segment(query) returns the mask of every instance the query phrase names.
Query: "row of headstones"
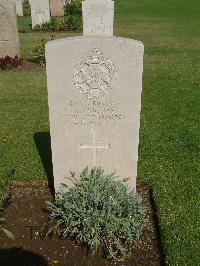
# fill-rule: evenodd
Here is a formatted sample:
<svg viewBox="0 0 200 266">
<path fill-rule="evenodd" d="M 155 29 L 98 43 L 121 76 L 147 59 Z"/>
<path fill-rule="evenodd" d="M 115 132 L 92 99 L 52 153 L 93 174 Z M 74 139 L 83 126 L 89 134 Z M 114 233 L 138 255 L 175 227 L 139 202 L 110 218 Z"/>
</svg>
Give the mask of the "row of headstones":
<svg viewBox="0 0 200 266">
<path fill-rule="evenodd" d="M 31 9 L 31 14 L 33 27 L 38 24 L 40 24 L 44 22 L 48 22 L 50 19 L 50 15 L 53 16 L 61 17 L 64 16 L 64 8 L 65 0 L 29 0 L 29 2 Z M 23 4 L 24 0 L 12 0 L 15 4 L 16 8 L 16 12 L 17 16 L 23 16 Z"/>
<path fill-rule="evenodd" d="M 7 55 L 11 57 L 20 56 L 20 51 L 18 31 L 16 12 L 16 4 L 22 0 L 0 0 L 0 58 L 7 56 Z M 83 31 L 83 35 L 108 35 L 108 36 L 113 34 L 113 7 L 114 5 L 112 1 L 102 0 L 102 2 L 97 8 L 96 1 L 85 0 L 83 3 L 83 18 L 84 24 Z M 34 26 L 50 19 L 49 10 L 49 0 L 29 0 L 31 5 L 31 10 L 33 25 Z M 55 6 L 54 10 L 56 13 L 56 7 L 58 8 L 60 2 L 60 10 L 62 9 L 64 1 L 62 0 L 55 0 L 51 1 Z M 104 5 L 101 4 L 105 2 L 106 3 L 106 7 L 107 13 L 104 9 Z M 102 16 L 103 14 L 104 22 L 102 22 Z M 97 14 L 94 17 L 93 14 Z"/>
<path fill-rule="evenodd" d="M 23 15 L 22 6 L 22 0 L 0 0 L 0 58 L 7 56 L 14 58 L 16 55 L 20 58 L 20 50 L 18 30 L 17 21 L 17 15 Z M 30 5 L 31 5 L 32 27 L 42 23 L 50 20 L 49 0 L 29 0 Z M 51 6 L 51 14 L 55 16 L 64 16 L 64 4 L 65 0 L 50 0 Z"/>
<path fill-rule="evenodd" d="M 32 27 L 32 28 L 36 26 L 45 22 L 49 22 L 50 20 L 50 16 L 55 16 L 60 17 L 64 16 L 64 7 L 66 0 L 50 0 L 50 3 L 49 0 L 29 0 L 31 8 Z"/>
</svg>

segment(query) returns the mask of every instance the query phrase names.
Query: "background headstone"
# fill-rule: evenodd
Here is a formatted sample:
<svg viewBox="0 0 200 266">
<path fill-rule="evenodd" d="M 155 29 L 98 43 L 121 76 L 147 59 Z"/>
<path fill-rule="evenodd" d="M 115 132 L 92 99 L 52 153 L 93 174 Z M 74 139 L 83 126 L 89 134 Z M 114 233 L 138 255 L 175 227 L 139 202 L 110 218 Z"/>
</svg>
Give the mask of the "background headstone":
<svg viewBox="0 0 200 266">
<path fill-rule="evenodd" d="M 16 8 L 16 12 L 17 16 L 23 16 L 23 7 L 22 0 L 13 0 L 15 4 Z"/>
<path fill-rule="evenodd" d="M 50 4 L 51 16 L 56 16 L 60 17 L 64 16 L 64 1 L 62 0 L 50 0 Z"/>
<path fill-rule="evenodd" d="M 113 36 L 113 30 L 114 10 L 114 1 L 110 0 L 86 0 L 82 2 L 83 22 L 83 35 L 85 36 L 94 35 Z"/>
<path fill-rule="evenodd" d="M 116 172 L 120 179 L 129 178 L 128 182 L 131 189 L 135 189 L 136 185 L 138 151 L 142 82 L 143 60 L 143 44 L 137 41 L 129 39 L 113 37 L 93 36 L 95 37 L 77 37 L 57 40 L 47 43 L 46 49 L 48 95 L 52 153 L 55 190 L 58 191 L 61 183 L 67 181 L 63 178 L 73 171 L 78 175 L 88 165 L 90 169 L 94 166 L 103 168 L 108 172 Z"/>
<path fill-rule="evenodd" d="M 5 0 L 0 0 L 0 58 L 3 57 L 7 56 L 7 55 L 11 57 L 20 56 L 19 36 L 18 35 L 17 21 L 15 9 L 15 5 L 13 1 Z"/>
<path fill-rule="evenodd" d="M 49 0 L 30 0 L 31 9 L 32 27 L 32 28 L 36 26 L 37 25 L 41 24 L 50 20 L 50 13 Z"/>
</svg>

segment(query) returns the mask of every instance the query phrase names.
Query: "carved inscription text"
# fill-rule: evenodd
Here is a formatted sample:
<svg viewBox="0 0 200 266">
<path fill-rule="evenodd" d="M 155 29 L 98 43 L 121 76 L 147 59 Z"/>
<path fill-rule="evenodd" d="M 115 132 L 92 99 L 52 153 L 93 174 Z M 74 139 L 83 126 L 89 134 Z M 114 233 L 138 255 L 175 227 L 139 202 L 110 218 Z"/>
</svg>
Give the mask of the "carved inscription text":
<svg viewBox="0 0 200 266">
<path fill-rule="evenodd" d="M 91 100 L 86 101 L 82 100 L 70 100 L 69 104 L 70 106 L 70 111 L 67 117 L 66 121 L 68 124 L 77 125 L 93 126 L 94 125 L 112 125 L 123 118 L 121 113 L 120 110 L 120 103 L 118 102 L 112 101 L 114 102 L 106 101 L 99 101 L 95 100 L 91 101 Z"/>
</svg>

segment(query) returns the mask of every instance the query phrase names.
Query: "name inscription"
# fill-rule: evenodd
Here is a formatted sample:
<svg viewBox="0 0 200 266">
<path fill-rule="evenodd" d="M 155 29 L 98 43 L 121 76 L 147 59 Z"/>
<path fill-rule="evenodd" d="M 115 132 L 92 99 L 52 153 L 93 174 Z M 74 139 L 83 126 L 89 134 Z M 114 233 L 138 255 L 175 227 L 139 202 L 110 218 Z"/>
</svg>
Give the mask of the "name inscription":
<svg viewBox="0 0 200 266">
<path fill-rule="evenodd" d="M 74 99 L 69 101 L 70 111 L 66 119 L 67 124 L 80 125 L 90 126 L 93 125 L 112 125 L 116 124 L 119 120 L 123 119 L 123 117 L 120 111 L 120 103 L 116 101 L 104 101 L 92 100 L 94 101 L 74 100 Z"/>
</svg>

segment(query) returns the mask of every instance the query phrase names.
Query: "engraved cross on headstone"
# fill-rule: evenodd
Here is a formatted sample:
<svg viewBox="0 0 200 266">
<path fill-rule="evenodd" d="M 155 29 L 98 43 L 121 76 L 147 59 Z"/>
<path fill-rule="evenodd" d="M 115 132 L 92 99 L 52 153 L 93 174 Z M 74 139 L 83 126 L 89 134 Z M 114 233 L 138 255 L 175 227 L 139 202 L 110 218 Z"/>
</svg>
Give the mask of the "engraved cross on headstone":
<svg viewBox="0 0 200 266">
<path fill-rule="evenodd" d="M 100 149 L 109 149 L 111 148 L 111 144 L 109 142 L 108 146 L 100 145 L 97 144 L 96 135 L 96 133 L 94 129 L 91 129 L 92 141 L 92 145 L 86 145 L 80 144 L 79 150 L 84 149 L 91 149 L 93 153 L 93 167 L 98 166 L 96 165 L 97 163 L 97 150 Z"/>
</svg>

